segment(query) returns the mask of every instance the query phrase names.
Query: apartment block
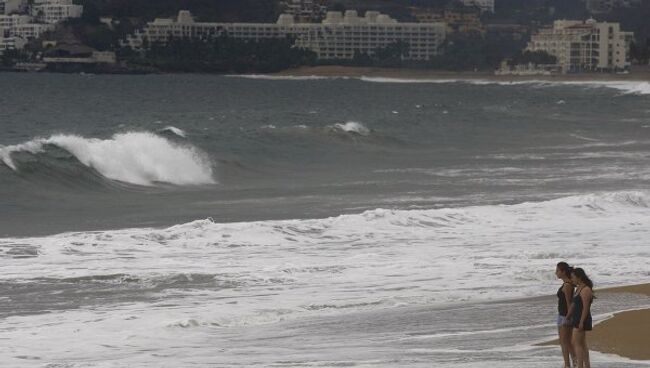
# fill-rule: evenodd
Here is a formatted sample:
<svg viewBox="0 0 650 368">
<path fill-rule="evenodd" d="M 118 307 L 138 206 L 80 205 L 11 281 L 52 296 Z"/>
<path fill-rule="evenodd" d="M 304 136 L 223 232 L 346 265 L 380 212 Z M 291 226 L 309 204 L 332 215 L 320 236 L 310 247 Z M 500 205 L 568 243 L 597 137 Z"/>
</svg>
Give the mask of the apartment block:
<svg viewBox="0 0 650 368">
<path fill-rule="evenodd" d="M 10 14 L 19 12 L 24 8 L 25 2 L 24 0 L 0 0 L 0 15 L 8 15 Z"/>
<path fill-rule="evenodd" d="M 34 4 L 31 8 L 31 14 L 39 20 L 46 23 L 55 24 L 70 18 L 78 18 L 82 16 L 83 12 L 83 6 L 73 4 L 72 0 L 35 0 Z"/>
<path fill-rule="evenodd" d="M 584 0 L 586 5 L 587 10 L 594 14 L 603 13 L 607 13 L 611 11 L 617 7 L 628 7 L 635 6 L 639 5 L 642 0 Z"/>
<path fill-rule="evenodd" d="M 303 23 L 307 23 L 320 22 L 326 14 L 327 8 L 323 0 L 286 0 L 280 3 L 284 9 L 284 13 L 293 15 L 295 21 Z"/>
<path fill-rule="evenodd" d="M 626 70 L 630 67 L 629 56 L 629 46 L 634 34 L 630 32 L 623 32 L 618 23 L 597 22 L 592 19 L 586 21 L 564 20 L 555 21 L 552 27 L 543 29 L 531 37 L 527 50 L 532 51 L 544 51 L 556 57 L 558 64 L 563 72 L 616 71 Z"/>
<path fill-rule="evenodd" d="M 384 14 L 374 11 L 367 11 L 362 18 L 356 11 L 351 10 L 344 12 L 328 12 L 322 23 L 297 23 L 292 14 L 282 14 L 276 23 L 202 23 L 194 21 L 189 11 L 180 11 L 176 19 L 157 19 L 150 23 L 141 31 L 128 38 L 127 43 L 133 48 L 141 48 L 147 43 L 165 43 L 174 38 L 183 38 L 209 40 L 225 34 L 236 39 L 251 40 L 292 37 L 295 41 L 295 46 L 312 50 L 316 53 L 319 59 L 351 59 L 360 53 L 371 55 L 378 49 L 399 42 L 407 44 L 410 49 L 404 59 L 413 60 L 427 60 L 439 53 L 440 47 L 446 36 L 446 25 L 442 23 L 401 23 Z"/>
<path fill-rule="evenodd" d="M 495 0 L 462 0 L 463 4 L 466 6 L 474 6 L 479 8 L 483 12 L 490 12 L 494 13 L 495 9 Z"/>
</svg>

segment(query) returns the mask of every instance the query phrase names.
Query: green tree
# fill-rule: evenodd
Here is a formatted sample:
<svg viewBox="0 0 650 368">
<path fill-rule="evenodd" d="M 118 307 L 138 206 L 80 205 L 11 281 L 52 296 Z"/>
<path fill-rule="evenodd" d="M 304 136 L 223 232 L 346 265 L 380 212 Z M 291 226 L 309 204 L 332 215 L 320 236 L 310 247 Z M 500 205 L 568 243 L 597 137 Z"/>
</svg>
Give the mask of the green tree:
<svg viewBox="0 0 650 368">
<path fill-rule="evenodd" d="M 527 64 L 531 63 L 536 65 L 540 65 L 557 64 L 557 58 L 553 55 L 549 54 L 545 51 L 524 51 L 519 53 L 510 59 L 509 60 L 509 65 L 516 65 Z"/>
</svg>

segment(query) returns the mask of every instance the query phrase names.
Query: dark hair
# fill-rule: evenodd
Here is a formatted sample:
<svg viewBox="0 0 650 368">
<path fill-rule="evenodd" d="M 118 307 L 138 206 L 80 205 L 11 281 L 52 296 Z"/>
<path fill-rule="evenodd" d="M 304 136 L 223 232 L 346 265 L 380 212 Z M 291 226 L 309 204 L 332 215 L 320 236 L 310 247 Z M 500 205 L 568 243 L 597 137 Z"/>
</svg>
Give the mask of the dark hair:
<svg viewBox="0 0 650 368">
<path fill-rule="evenodd" d="M 593 283 L 582 268 L 575 268 L 570 272 L 573 274 L 579 279 L 586 285 L 590 288 L 593 289 Z"/>
<path fill-rule="evenodd" d="M 557 267 L 560 271 L 563 274 L 567 277 L 570 277 L 571 273 L 573 269 L 568 263 L 564 262 L 559 262 L 557 265 Z"/>
</svg>

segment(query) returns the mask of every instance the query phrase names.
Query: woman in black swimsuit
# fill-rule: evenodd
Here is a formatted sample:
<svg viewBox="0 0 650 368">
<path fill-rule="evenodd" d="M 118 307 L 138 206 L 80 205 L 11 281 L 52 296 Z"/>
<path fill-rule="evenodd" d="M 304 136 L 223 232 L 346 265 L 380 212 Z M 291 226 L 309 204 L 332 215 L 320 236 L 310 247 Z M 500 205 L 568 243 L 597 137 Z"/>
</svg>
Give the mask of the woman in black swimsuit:
<svg viewBox="0 0 650 368">
<path fill-rule="evenodd" d="M 562 280 L 563 282 L 562 286 L 558 289 L 557 295 L 558 299 L 558 312 L 557 323 L 559 339 L 560 344 L 564 360 L 564 368 L 571 368 L 571 357 L 575 363 L 576 355 L 571 341 L 572 335 L 572 327 L 567 322 L 568 316 L 568 309 L 571 304 L 574 291 L 574 287 L 570 280 L 572 268 L 565 262 L 561 262 L 557 264 L 555 274 L 557 278 Z"/>
<path fill-rule="evenodd" d="M 576 368 L 590 368 L 590 363 L 589 352 L 586 340 L 586 331 L 592 330 L 592 318 L 590 310 L 593 299 L 593 283 L 586 274 L 584 270 L 580 268 L 574 268 L 571 273 L 571 280 L 577 288 L 570 307 L 568 313 L 571 318 L 571 323 L 573 328 L 572 337 L 572 343 L 575 349 L 577 360 Z"/>
</svg>

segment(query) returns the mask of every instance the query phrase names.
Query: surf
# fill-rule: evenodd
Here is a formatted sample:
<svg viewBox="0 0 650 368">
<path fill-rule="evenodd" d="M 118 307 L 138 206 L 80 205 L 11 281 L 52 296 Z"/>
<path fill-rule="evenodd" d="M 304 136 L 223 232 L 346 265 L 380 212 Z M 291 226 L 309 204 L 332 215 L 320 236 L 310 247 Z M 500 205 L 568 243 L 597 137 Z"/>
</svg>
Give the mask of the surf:
<svg viewBox="0 0 650 368">
<path fill-rule="evenodd" d="M 160 182 L 179 186 L 215 184 L 215 180 L 212 165 L 207 155 L 194 146 L 177 144 L 165 138 L 149 132 L 128 132 L 115 134 L 108 139 L 88 138 L 79 135 L 63 134 L 52 135 L 48 138 L 36 138 L 20 144 L 0 147 L 0 162 L 16 172 L 20 172 L 22 163 L 14 158 L 17 154 L 48 155 L 47 146 L 54 146 L 68 152 L 83 165 L 94 170 L 107 179 L 135 185 L 153 186 Z"/>
</svg>

